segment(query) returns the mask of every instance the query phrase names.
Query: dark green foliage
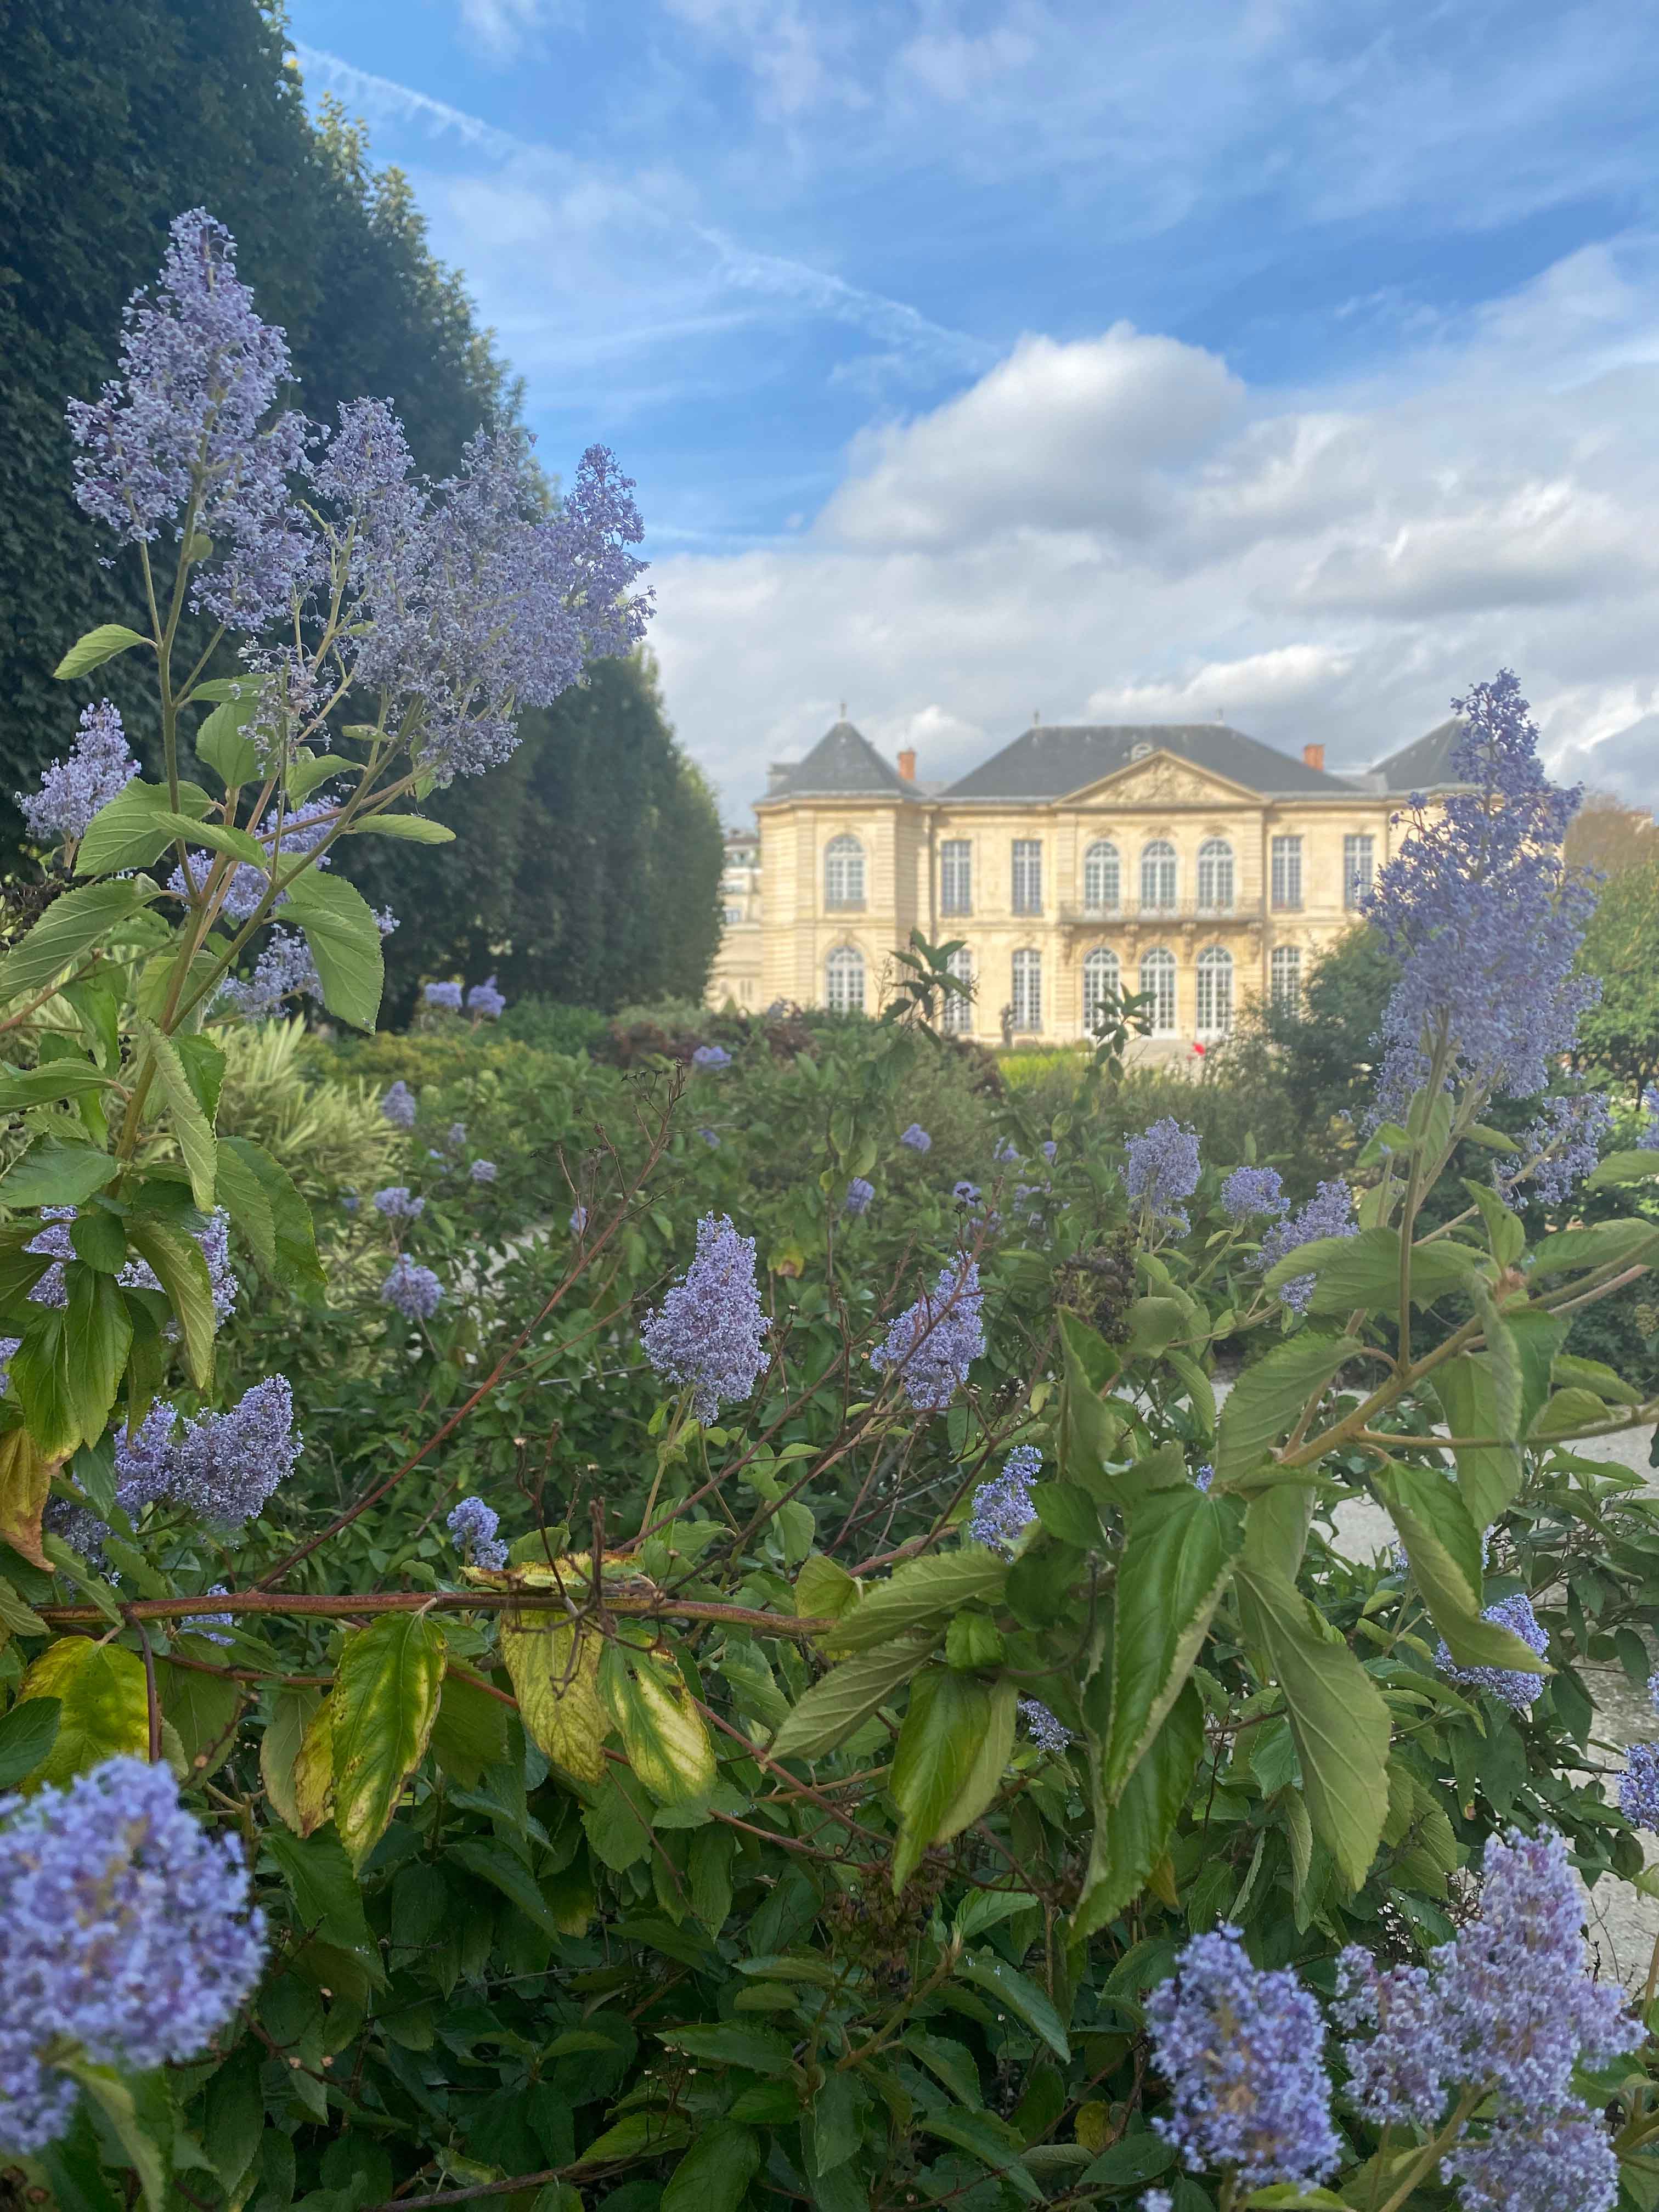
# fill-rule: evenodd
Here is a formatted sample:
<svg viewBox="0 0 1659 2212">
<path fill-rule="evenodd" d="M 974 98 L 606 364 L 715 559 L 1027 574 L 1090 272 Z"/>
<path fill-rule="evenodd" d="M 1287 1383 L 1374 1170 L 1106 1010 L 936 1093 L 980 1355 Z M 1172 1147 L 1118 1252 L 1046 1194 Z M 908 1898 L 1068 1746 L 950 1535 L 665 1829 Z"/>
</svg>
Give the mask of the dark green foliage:
<svg viewBox="0 0 1659 2212">
<path fill-rule="evenodd" d="M 362 840 L 346 864 L 374 904 L 390 903 L 401 926 L 387 945 L 388 1012 L 394 1018 L 414 1005 L 421 981 L 458 975 L 471 983 L 493 970 L 511 1002 L 530 994 L 576 1006 L 613 1009 L 625 1000 L 670 994 L 699 998 L 720 933 L 716 899 L 724 851 L 719 819 L 709 789 L 675 741 L 648 656 L 593 662 L 586 684 L 568 692 L 549 710 L 524 716 L 520 748 L 506 768 L 434 794 L 425 810 L 457 830 L 453 847 Z"/>
<path fill-rule="evenodd" d="M 264 315 L 287 330 L 307 412 L 329 421 L 340 402 L 363 391 L 392 397 L 406 422 L 418 464 L 434 475 L 452 471 L 480 420 L 517 402 L 455 276 L 433 261 L 405 179 L 368 168 L 362 137 L 335 112 L 313 130 L 278 19 L 247 0 L 10 0 L 3 14 L 4 68 L 0 72 L 0 787 L 8 796 L 69 744 L 80 706 L 106 694 L 119 703 L 138 744 L 155 741 L 143 667 L 134 656 L 66 686 L 49 675 L 70 642 L 96 623 L 120 620 L 146 630 L 135 564 L 100 565 L 109 548 L 73 504 L 64 398 L 92 396 L 115 368 L 121 309 L 134 288 L 154 279 L 173 216 L 199 204 L 230 227 Z"/>
<path fill-rule="evenodd" d="M 1601 979 L 1601 1002 L 1588 1012 L 1581 1024 L 1579 1062 L 1589 1069 L 1603 1069 L 1618 1083 L 1638 1096 L 1659 1074 L 1659 860 L 1612 874 L 1602 887 L 1580 960 L 1583 969 Z"/>
</svg>

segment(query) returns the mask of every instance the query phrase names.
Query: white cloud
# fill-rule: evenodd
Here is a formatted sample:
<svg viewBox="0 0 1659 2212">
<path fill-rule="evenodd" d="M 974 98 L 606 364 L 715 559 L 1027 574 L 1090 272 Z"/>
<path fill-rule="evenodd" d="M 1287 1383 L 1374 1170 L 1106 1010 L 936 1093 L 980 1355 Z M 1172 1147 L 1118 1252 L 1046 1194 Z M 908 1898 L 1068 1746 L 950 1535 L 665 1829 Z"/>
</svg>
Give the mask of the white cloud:
<svg viewBox="0 0 1659 2212">
<path fill-rule="evenodd" d="M 678 726 L 737 808 L 762 788 L 764 757 L 810 744 L 842 696 L 884 750 L 915 743 L 925 780 L 958 774 L 1042 714 L 1044 720 L 1225 718 L 1290 750 L 1318 739 L 1334 763 L 1361 764 L 1441 720 L 1451 696 L 1502 664 L 1517 668 L 1553 754 L 1595 780 L 1593 748 L 1659 708 L 1659 568 L 1650 520 L 1659 498 L 1659 364 L 1607 367 L 1609 317 L 1588 316 L 1577 356 L 1557 323 L 1549 380 L 1539 379 L 1532 340 L 1548 308 L 1583 283 L 1555 271 L 1452 342 L 1444 335 L 1387 390 L 1252 392 L 1202 349 L 1121 326 L 1072 344 L 1030 337 L 957 399 L 855 441 L 844 479 L 808 530 L 786 543 L 726 559 L 679 555 L 659 563 L 657 646 Z M 1600 773 L 1659 799 L 1659 756 L 1651 726 L 1601 756 Z"/>
<path fill-rule="evenodd" d="M 1109 530 L 1138 536 L 1154 527 L 1160 483 L 1166 470 L 1189 460 L 1242 412 L 1243 390 L 1213 355 L 1165 337 L 1146 337 L 1120 323 L 1097 339 L 1069 344 L 1030 337 L 963 395 L 911 424 L 870 434 L 854 449 L 852 477 L 830 502 L 821 521 L 824 534 L 853 544 L 943 548 L 1013 528 Z"/>
</svg>

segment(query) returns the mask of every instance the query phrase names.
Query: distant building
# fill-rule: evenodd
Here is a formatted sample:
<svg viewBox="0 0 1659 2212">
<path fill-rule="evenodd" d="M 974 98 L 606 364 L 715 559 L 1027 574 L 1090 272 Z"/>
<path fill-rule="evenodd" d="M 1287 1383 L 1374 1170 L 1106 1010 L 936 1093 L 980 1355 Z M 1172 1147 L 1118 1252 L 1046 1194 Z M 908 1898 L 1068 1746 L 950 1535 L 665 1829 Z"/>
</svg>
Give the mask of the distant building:
<svg viewBox="0 0 1659 2212">
<path fill-rule="evenodd" d="M 759 834 L 757 830 L 744 831 L 733 829 L 726 832 L 724 864 L 720 884 L 724 928 L 708 988 L 708 1002 L 717 1007 L 731 1002 L 742 1011 L 750 1012 L 766 1003 L 761 995 L 763 971 L 763 935 Z"/>
<path fill-rule="evenodd" d="M 982 1042 L 1065 1042 L 1085 1038 L 1106 986 L 1151 994 L 1154 1051 L 1176 1058 L 1226 1036 L 1247 997 L 1296 998 L 1314 956 L 1347 927 L 1401 832 L 1391 822 L 1406 793 L 1444 788 L 1458 724 L 1448 722 L 1364 773 L 1328 772 L 1321 743 L 1292 757 L 1222 723 L 1133 726 L 1036 726 L 945 788 L 920 786 L 911 751 L 891 765 L 843 718 L 796 764 L 774 767 L 756 807 L 759 839 L 728 833 L 726 928 L 710 987 L 711 1002 L 759 1006 L 776 1000 L 877 1012 L 894 951 L 916 927 L 933 943 L 962 940 L 953 963 L 975 995 L 946 1009 L 947 1024 Z"/>
</svg>

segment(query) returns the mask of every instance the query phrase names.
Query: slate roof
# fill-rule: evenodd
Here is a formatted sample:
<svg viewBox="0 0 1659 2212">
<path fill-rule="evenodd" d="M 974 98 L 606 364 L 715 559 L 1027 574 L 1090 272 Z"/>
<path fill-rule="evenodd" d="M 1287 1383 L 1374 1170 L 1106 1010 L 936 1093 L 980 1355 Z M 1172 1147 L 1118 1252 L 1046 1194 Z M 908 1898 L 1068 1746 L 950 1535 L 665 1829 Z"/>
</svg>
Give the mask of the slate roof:
<svg viewBox="0 0 1659 2212">
<path fill-rule="evenodd" d="M 834 725 L 800 762 L 775 771 L 764 798 L 769 800 L 808 795 L 875 795 L 914 799 L 918 795 L 915 784 L 906 784 L 854 726 L 843 719 Z"/>
<path fill-rule="evenodd" d="M 1108 726 L 1036 725 L 948 788 L 948 799 L 1054 799 L 1071 794 L 1129 764 L 1139 747 L 1170 753 L 1264 796 L 1351 794 L 1354 786 L 1342 777 L 1316 769 L 1225 724 L 1212 722 L 1182 725 Z"/>
<path fill-rule="evenodd" d="M 1422 737 L 1376 763 L 1375 772 L 1384 779 L 1384 787 L 1391 793 L 1427 792 L 1449 785 L 1456 781 L 1450 772 L 1450 756 L 1463 730 L 1461 718 L 1450 717 Z"/>
</svg>

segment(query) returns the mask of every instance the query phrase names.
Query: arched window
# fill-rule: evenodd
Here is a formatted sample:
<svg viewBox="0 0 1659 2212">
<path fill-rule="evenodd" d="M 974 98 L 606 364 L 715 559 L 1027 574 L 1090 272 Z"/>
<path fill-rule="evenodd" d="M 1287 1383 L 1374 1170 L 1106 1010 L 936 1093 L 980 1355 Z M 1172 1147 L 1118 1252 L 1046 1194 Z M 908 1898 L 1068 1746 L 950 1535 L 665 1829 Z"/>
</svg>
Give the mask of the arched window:
<svg viewBox="0 0 1659 2212">
<path fill-rule="evenodd" d="M 842 946 L 830 952 L 825 963 L 825 1005 L 831 1012 L 863 1012 L 865 1006 L 865 963 L 861 953 L 854 946 Z"/>
<path fill-rule="evenodd" d="M 1158 947 L 1149 950 L 1141 959 L 1139 987 L 1141 993 L 1149 996 L 1152 1035 L 1170 1035 L 1175 1032 L 1176 1014 L 1176 957 L 1166 948 Z"/>
<path fill-rule="evenodd" d="M 945 1000 L 941 1009 L 939 1028 L 948 1034 L 969 1034 L 973 1029 L 973 1004 L 969 997 L 952 992 Z M 950 974 L 971 988 L 974 973 L 971 951 L 965 945 L 951 953 L 947 965 Z"/>
<path fill-rule="evenodd" d="M 1219 837 L 1207 840 L 1199 848 L 1197 890 L 1199 908 L 1209 912 L 1230 912 L 1234 904 L 1234 854 L 1230 843 Z"/>
<path fill-rule="evenodd" d="M 1176 908 L 1177 893 L 1177 864 L 1175 847 L 1166 840 L 1154 840 L 1144 848 L 1141 858 L 1141 882 L 1140 902 L 1143 910 L 1168 911 Z"/>
<path fill-rule="evenodd" d="M 1085 852 L 1084 867 L 1084 892 L 1085 909 L 1092 913 L 1117 911 L 1121 899 L 1121 862 L 1117 848 L 1111 842 L 1102 840 L 1091 844 Z"/>
<path fill-rule="evenodd" d="M 1040 1032 L 1042 1021 L 1042 955 L 1035 949 L 1017 950 L 1012 956 L 1012 1026 L 1018 1031 Z"/>
<path fill-rule="evenodd" d="M 1200 1038 L 1212 1039 L 1227 1036 L 1232 1025 L 1234 968 L 1231 954 L 1223 948 L 1212 946 L 1199 955 L 1196 975 L 1196 1033 Z"/>
<path fill-rule="evenodd" d="M 827 908 L 862 908 L 865 901 L 865 858 L 862 845 L 855 836 L 847 833 L 832 839 L 824 849 L 824 892 Z"/>
<path fill-rule="evenodd" d="M 1299 1006 L 1301 992 L 1301 953 L 1299 948 L 1292 945 L 1280 945 L 1273 949 L 1270 957 L 1270 998 L 1274 1010 L 1294 1012 Z"/>
<path fill-rule="evenodd" d="M 1109 1000 L 1115 997 L 1121 988 L 1121 967 L 1117 954 L 1109 948 L 1098 947 L 1088 953 L 1083 966 L 1083 1025 L 1086 1036 L 1094 1036 Z"/>
</svg>

